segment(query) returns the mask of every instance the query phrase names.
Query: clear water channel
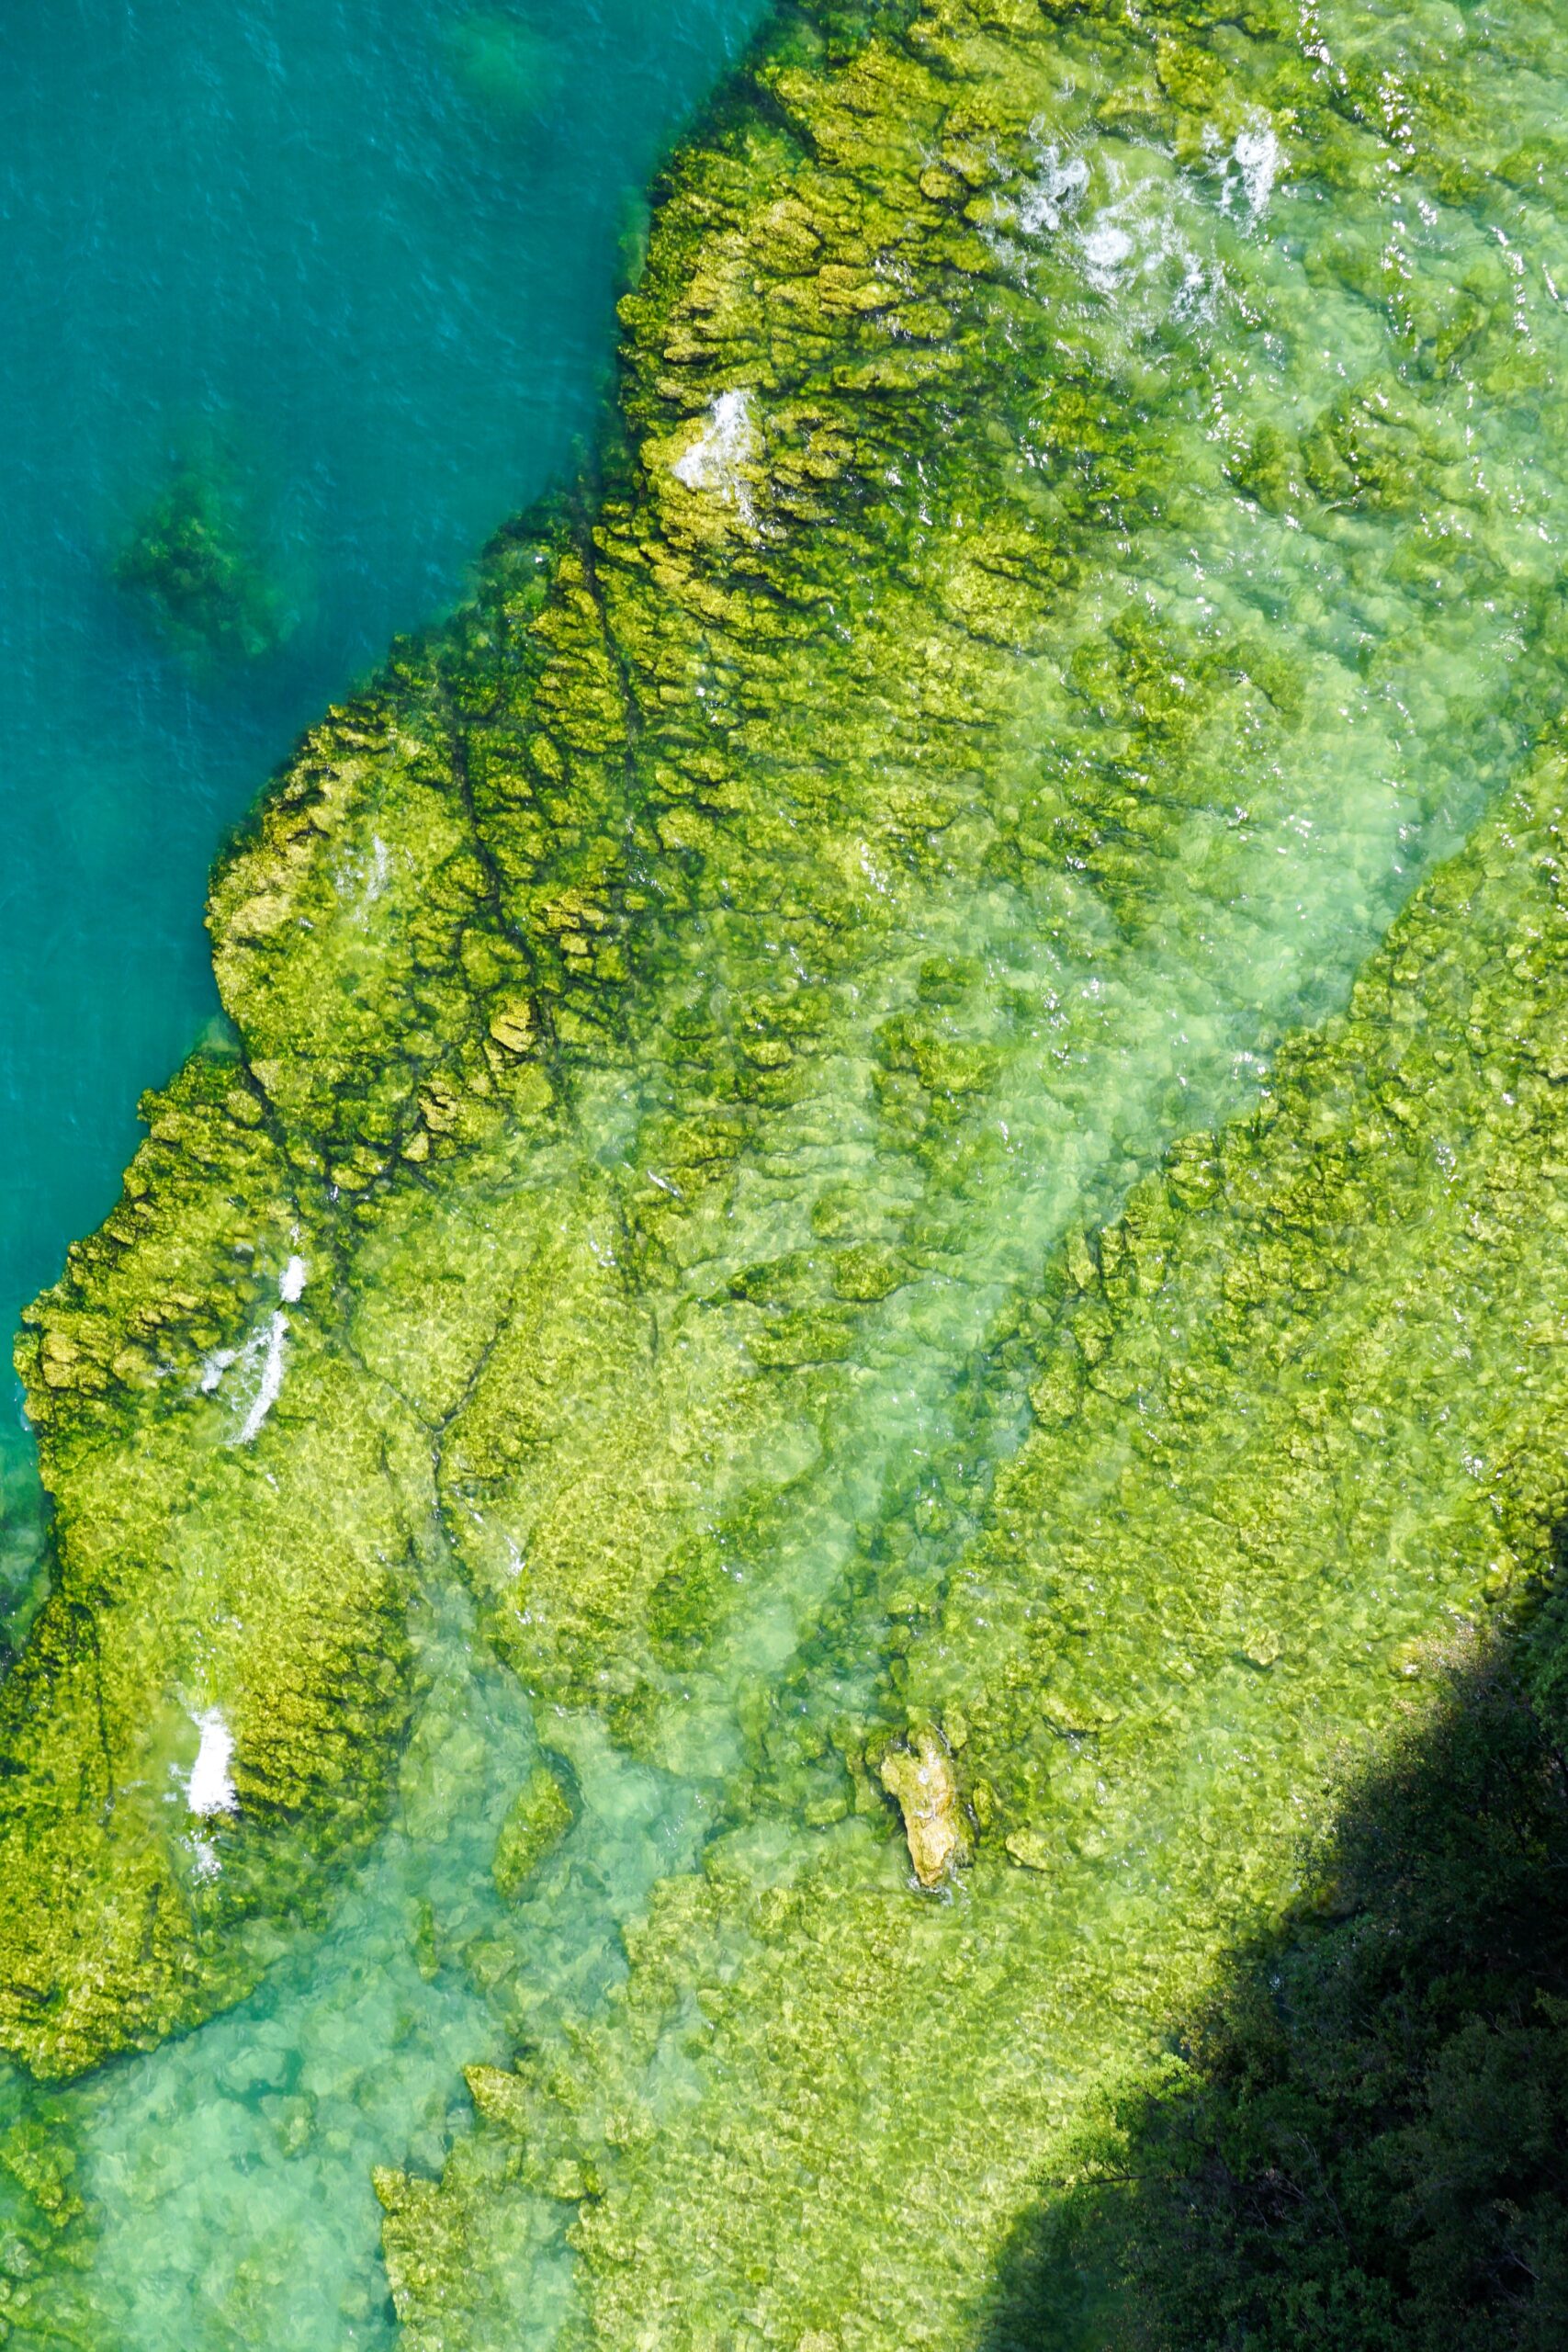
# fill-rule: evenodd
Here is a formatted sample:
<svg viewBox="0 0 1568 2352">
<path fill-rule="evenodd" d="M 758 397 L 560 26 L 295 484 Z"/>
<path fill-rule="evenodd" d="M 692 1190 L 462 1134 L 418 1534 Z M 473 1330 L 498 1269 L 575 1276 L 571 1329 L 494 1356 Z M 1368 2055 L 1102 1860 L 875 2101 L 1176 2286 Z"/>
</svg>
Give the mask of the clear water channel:
<svg viewBox="0 0 1568 2352">
<path fill-rule="evenodd" d="M 217 1015 L 197 916 L 212 851 L 298 729 L 403 629 L 449 607 L 486 534 L 568 468 L 604 383 L 619 259 L 654 157 L 752 29 L 760 0 L 613 0 L 537 12 L 412 0 L 130 7 L 81 0 L 0 32 L 6 268 L 0 282 L 0 404 L 7 420 L 0 610 L 10 702 L 0 782 L 7 849 L 0 938 L 0 1297 L 12 1314 L 107 1205 L 133 1138 L 133 1102 Z M 0 2089 L 0 2129 L 56 2134 L 88 2219 L 48 2278 L 17 2255 L 1 2301 L 18 2345 L 314 2352 L 394 2343 L 370 2173 L 380 2163 L 434 2173 L 470 2120 L 461 2067 L 507 2054 L 523 2006 L 536 2033 L 592 2017 L 624 1964 L 617 1934 L 658 1878 L 691 1864 L 716 1812 L 739 1693 L 791 1663 L 812 1590 L 832 1584 L 858 1522 L 964 1434 L 954 1399 L 998 1301 L 1076 1217 L 1108 1212 L 1172 1135 L 1244 1105 L 1283 1025 L 1330 1012 L 1422 872 L 1462 838 L 1520 752 L 1531 714 L 1510 683 L 1527 650 L 1528 615 L 1562 560 L 1562 482 L 1502 413 L 1470 413 L 1460 387 L 1455 459 L 1481 474 L 1516 593 L 1443 628 L 1392 579 L 1375 609 L 1352 603 L 1332 550 L 1263 515 L 1200 547 L 1148 533 L 1134 555 L 1153 598 L 1194 618 L 1272 606 L 1309 653 L 1315 714 L 1229 835 L 1190 842 L 1202 888 L 1167 903 L 1134 950 L 1073 967 L 1006 897 L 923 910 L 909 956 L 979 956 L 1012 976 L 975 1036 L 1000 1056 L 997 1141 L 926 1226 L 966 1262 L 962 1283 L 910 1297 L 794 1542 L 696 1691 L 688 1772 L 632 1765 L 584 1718 L 547 1726 L 579 1797 L 575 1826 L 520 1908 L 496 1896 L 489 1866 L 503 1813 L 541 1751 L 522 1690 L 478 1650 L 457 1579 L 434 1581 L 420 1623 L 430 1686 L 381 1845 L 246 2003 L 188 2037 L 54 2096 Z M 1297 334 L 1289 350 L 1250 356 L 1237 401 L 1320 403 L 1343 374 L 1359 313 L 1300 277 L 1310 195 L 1256 147 L 1200 176 L 1098 187 L 1080 238 L 1085 303 L 1133 337 L 1150 304 L 1189 303 L 1195 334 L 1224 338 L 1212 253 L 1240 228 Z M 271 646 L 217 672 L 152 638 L 114 577 L 113 555 L 140 514 L 191 467 L 230 483 L 275 579 Z M 1346 226 L 1374 254 L 1397 228 L 1411 273 L 1455 281 L 1496 248 L 1491 222 L 1393 215 L 1397 199 Z M 574 2296 L 562 2211 L 541 2203 L 536 2233 L 517 2247 L 519 2342 L 550 2344 Z M 1552 217 L 1519 208 L 1519 335 L 1566 359 Z M 9 1577 L 20 1591 L 32 1556 L 27 1441 L 7 1437 Z M 1066 722 L 1045 674 L 1021 705 L 1021 747 Z M 847 1076 L 841 1152 L 855 1160 Z M 1371 670 L 1371 643 L 1407 650 Z"/>
</svg>

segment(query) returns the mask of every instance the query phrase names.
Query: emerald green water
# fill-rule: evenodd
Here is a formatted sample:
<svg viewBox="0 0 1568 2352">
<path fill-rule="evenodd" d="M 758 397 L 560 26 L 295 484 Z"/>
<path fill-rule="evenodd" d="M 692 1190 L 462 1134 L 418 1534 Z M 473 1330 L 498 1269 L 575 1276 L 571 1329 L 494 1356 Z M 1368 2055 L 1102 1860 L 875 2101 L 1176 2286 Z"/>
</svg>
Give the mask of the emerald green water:
<svg viewBox="0 0 1568 2352">
<path fill-rule="evenodd" d="M 1036 899 L 998 885 L 963 902 L 907 892 L 866 1030 L 922 1005 L 950 1046 L 986 1049 L 987 1097 L 934 1179 L 869 1111 L 866 1057 L 846 1057 L 773 1142 L 722 1250 L 693 1273 L 692 1292 L 810 1237 L 812 1211 L 846 1185 L 927 1267 L 876 1328 L 830 1441 L 798 1436 L 798 1513 L 722 1641 L 672 1698 L 657 1767 L 628 1763 L 592 1718 L 533 1711 L 479 1647 L 450 1568 L 434 1549 L 421 1638 L 429 1684 L 392 1826 L 321 1931 L 302 1932 L 251 2001 L 185 2041 L 26 2109 L 74 2151 L 88 2218 L 52 2239 L 20 2211 L 10 2266 L 19 2344 L 306 2347 L 391 2341 L 370 2166 L 435 2174 L 469 2125 L 461 2066 L 570 2042 L 626 1970 L 616 1930 L 719 1829 L 743 1836 L 747 1868 L 784 1880 L 803 1853 L 817 1747 L 807 1735 L 773 1791 L 738 1792 L 739 1762 L 783 1684 L 791 1734 L 882 1672 L 895 1621 L 940 1582 L 944 1513 L 962 1512 L 1017 1433 L 1019 1399 L 987 1376 L 987 1335 L 1074 1220 L 1109 1213 L 1173 1136 L 1245 1106 L 1285 1024 L 1328 1014 L 1423 870 L 1463 837 L 1554 707 L 1560 681 L 1540 651 L 1542 608 L 1562 567 L 1564 473 L 1529 399 L 1482 394 L 1459 350 L 1415 435 L 1445 490 L 1446 579 L 1393 565 L 1398 503 L 1303 535 L 1286 510 L 1214 494 L 1177 532 L 1149 522 L 1108 545 L 1085 605 L 1102 620 L 1136 605 L 1177 644 L 1265 629 L 1306 723 L 1280 730 L 1245 692 L 1212 718 L 1205 768 L 1236 776 L 1235 804 L 1195 808 L 1156 889 L 1088 953 L 1071 877 Z M 209 1017 L 194 912 L 213 837 L 289 732 L 397 627 L 441 607 L 486 527 L 562 465 L 604 358 L 617 209 L 667 123 L 742 28 L 716 18 L 649 85 L 649 25 L 579 27 L 540 117 L 534 53 L 486 19 L 460 35 L 432 13 L 428 77 L 407 75 L 407 12 L 381 40 L 328 26 L 235 24 L 227 58 L 198 74 L 184 44 L 144 60 L 150 107 L 169 90 L 172 55 L 212 98 L 209 145 L 181 150 L 210 274 L 186 286 L 184 328 L 124 307 L 149 252 L 202 253 L 164 180 L 110 207 L 89 107 L 80 106 L 82 210 L 116 220 L 101 285 L 69 311 L 110 324 L 80 371 L 104 397 L 98 442 L 78 418 L 36 501 L 28 589 L 6 593 L 37 708 L 18 735 L 17 903 L 14 1062 L 16 1294 L 103 1204 L 129 1138 L 129 1098 Z M 1183 420 L 1236 448 L 1399 353 L 1354 288 L 1395 246 L 1413 310 L 1513 274 L 1522 394 L 1568 362 L 1562 224 L 1553 188 L 1441 207 L 1404 187 L 1339 200 L 1248 147 L 1185 172 L 1134 145 L 1055 149 L 1046 126 L 998 254 L 1024 277 L 1053 223 L 1075 282 L 1063 330 L 1132 366 L 1157 348 L 1217 403 Z M 262 673 L 218 682 L 152 646 L 105 583 L 102 560 L 186 433 L 205 450 L 214 431 L 250 486 L 278 480 L 277 559 L 307 617 Z M 496 2343 L 549 2342 L 574 2301 L 566 2192 L 490 2253 Z M 1021 793 L 1050 763 L 1125 757 L 1125 716 L 1065 687 L 1066 647 L 1020 679 L 1016 752 Z M 545 1742 L 574 1792 L 575 1826 L 517 1906 L 495 1896 L 488 1870 L 502 1816 Z M 276 127 L 280 73 L 323 175 L 311 213 L 337 261 L 306 301 L 298 176 Z M 878 1530 L 908 1565 L 908 1589 L 820 1617 Z M 1216 1778 L 1258 1733 L 1262 1686 L 1239 1682 L 1199 1762 Z M 387 278 L 381 329 L 348 330 L 370 237 L 412 262 Z M 627 1118 L 618 1079 L 581 1112 L 588 1147 L 609 1158 Z M 1513 91 L 1522 136 L 1557 118 L 1564 93 L 1542 68 Z M 673 2034 L 649 2068 L 653 2110 L 678 2115 L 688 2091 Z M 512 1554 L 502 1526 L 465 1544 L 469 1577 L 499 1589 Z M 694 981 L 722 968 L 731 943 L 718 919 L 679 944 Z M 230 346 L 210 287 L 245 252 L 252 270 Z M 452 219 L 484 222 L 482 253 L 453 290 Z M 152 425 L 196 374 L 212 379 L 202 414 Z M 1419 1625 L 1424 1597 L 1395 1595 L 1379 1637 Z M 63 506 L 97 518 L 62 548 L 43 525 Z M 1454 533 L 1485 556 L 1485 593 L 1468 594 Z M 225 356 L 170 352 L 197 315 Z M 113 76 L 117 153 L 138 150 L 123 123 L 129 61 Z M 56 31 L 55 74 L 103 46 Z M 257 405 L 257 347 L 290 352 Z M 58 322 L 33 345 L 40 373 L 71 341 Z M 341 104 L 349 62 L 386 100 Z M 18 414 L 60 413 L 18 384 Z M 403 209 L 385 214 L 388 145 Z"/>
</svg>

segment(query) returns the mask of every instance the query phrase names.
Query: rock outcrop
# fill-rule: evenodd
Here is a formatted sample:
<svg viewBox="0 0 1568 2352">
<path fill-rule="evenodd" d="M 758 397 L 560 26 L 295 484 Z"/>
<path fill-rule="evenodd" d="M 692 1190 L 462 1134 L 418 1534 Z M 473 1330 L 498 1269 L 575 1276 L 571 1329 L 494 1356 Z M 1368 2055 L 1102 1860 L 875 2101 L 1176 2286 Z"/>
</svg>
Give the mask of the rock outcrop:
<svg viewBox="0 0 1568 2352">
<path fill-rule="evenodd" d="M 922 1888 L 939 1887 L 968 1855 L 969 1838 L 958 1787 L 948 1748 L 935 1733 L 928 1729 L 918 1734 L 912 1746 L 891 1748 L 879 1766 L 882 1784 L 900 1806 L 912 1867 Z"/>
</svg>

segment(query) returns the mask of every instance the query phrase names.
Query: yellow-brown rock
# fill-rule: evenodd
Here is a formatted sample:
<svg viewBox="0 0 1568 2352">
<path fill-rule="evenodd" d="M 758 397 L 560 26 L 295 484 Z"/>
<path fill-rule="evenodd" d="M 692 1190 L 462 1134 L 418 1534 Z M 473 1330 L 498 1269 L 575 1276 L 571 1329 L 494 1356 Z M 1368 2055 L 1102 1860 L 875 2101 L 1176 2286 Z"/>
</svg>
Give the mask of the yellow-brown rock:
<svg viewBox="0 0 1568 2352">
<path fill-rule="evenodd" d="M 933 1731 L 921 1731 L 911 1747 L 889 1750 L 879 1770 L 884 1787 L 896 1798 L 903 1814 L 906 1835 L 916 1876 L 923 1887 L 935 1887 L 968 1855 L 968 1838 L 951 1758 L 943 1742 Z"/>
</svg>

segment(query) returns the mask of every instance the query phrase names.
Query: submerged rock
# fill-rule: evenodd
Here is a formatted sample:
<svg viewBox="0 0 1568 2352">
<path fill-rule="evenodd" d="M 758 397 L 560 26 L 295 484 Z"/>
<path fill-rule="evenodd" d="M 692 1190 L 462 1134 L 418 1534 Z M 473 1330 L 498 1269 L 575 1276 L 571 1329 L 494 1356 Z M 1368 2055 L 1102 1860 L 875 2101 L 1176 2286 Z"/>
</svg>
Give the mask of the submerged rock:
<svg viewBox="0 0 1568 2352">
<path fill-rule="evenodd" d="M 882 1784 L 900 1805 L 912 1864 L 921 1887 L 933 1888 L 950 1875 L 953 1869 L 968 1858 L 969 1841 L 954 1772 L 947 1748 L 936 1734 L 927 1729 L 919 1735 L 913 1747 L 891 1749 L 879 1767 Z"/>
<path fill-rule="evenodd" d="M 1004 1840 L 1006 1851 L 1012 1861 L 1020 1867 L 1039 1872 L 1045 1872 L 1051 1868 L 1052 1852 L 1049 1841 L 1042 1833 L 1031 1828 L 1010 1833 Z"/>
<path fill-rule="evenodd" d="M 120 588 L 137 603 L 159 635 L 182 655 L 221 664 L 254 662 L 277 650 L 292 633 L 297 616 L 265 557 L 260 535 L 235 487 L 194 466 L 184 468 L 145 512 L 114 563 L 114 578 Z"/>
<path fill-rule="evenodd" d="M 497 1891 L 507 1900 L 515 1899 L 533 1872 L 571 1826 L 572 1809 L 556 1774 L 540 1763 L 513 1800 L 502 1826 L 491 1868 Z"/>
<path fill-rule="evenodd" d="M 559 95 L 564 65 L 556 45 L 541 28 L 511 10 L 487 6 L 458 17 L 446 30 L 446 41 L 453 74 L 463 93 L 501 129 L 522 127 L 545 113 Z"/>
</svg>

